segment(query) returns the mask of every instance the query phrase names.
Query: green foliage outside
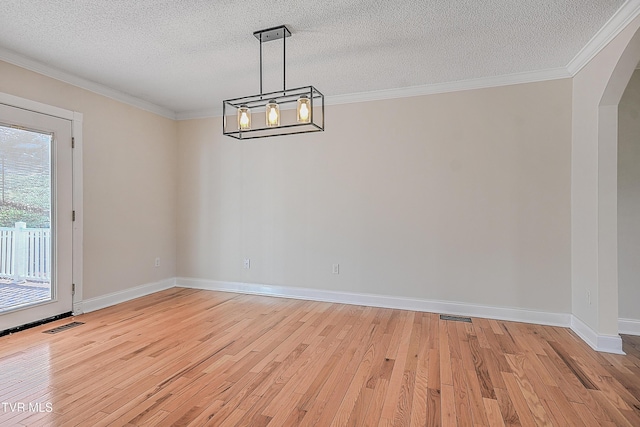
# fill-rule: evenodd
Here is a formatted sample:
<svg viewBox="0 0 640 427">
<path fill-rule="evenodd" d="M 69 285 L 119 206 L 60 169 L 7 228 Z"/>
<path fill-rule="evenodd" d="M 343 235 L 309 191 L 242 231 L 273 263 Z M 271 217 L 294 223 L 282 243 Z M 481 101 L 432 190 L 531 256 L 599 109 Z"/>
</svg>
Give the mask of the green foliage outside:
<svg viewBox="0 0 640 427">
<path fill-rule="evenodd" d="M 49 228 L 49 217 L 37 212 L 30 212 L 26 209 L 13 207 L 5 204 L 0 206 L 0 227 L 14 227 L 16 222 L 25 222 L 28 228 Z"/>
<path fill-rule="evenodd" d="M 14 227 L 16 222 L 25 222 L 28 228 L 50 228 L 50 171 L 49 167 L 50 145 L 50 136 L 30 131 L 0 126 L 0 227 Z"/>
</svg>

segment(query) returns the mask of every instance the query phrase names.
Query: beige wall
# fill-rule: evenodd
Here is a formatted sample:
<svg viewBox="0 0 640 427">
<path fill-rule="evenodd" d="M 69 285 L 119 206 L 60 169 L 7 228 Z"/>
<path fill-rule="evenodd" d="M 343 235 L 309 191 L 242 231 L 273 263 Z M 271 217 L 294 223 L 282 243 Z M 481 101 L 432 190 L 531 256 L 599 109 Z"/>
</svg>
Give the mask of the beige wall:
<svg viewBox="0 0 640 427">
<path fill-rule="evenodd" d="M 222 136 L 220 118 L 179 122 L 178 252 L 177 276 L 400 296 L 567 313 L 571 312 L 570 261 L 571 79 L 402 99 L 327 107 L 327 129 L 324 133 L 241 142 Z M 251 270 L 242 270 L 242 259 L 251 258 Z M 340 263 L 340 275 L 331 274 L 332 263 Z"/>
<path fill-rule="evenodd" d="M 640 70 L 634 73 L 626 89 L 619 105 L 618 162 L 618 240 L 619 254 L 618 258 L 619 290 L 619 317 L 623 318 L 640 320 L 640 167 Z"/>
<path fill-rule="evenodd" d="M 176 276 L 422 298 L 567 313 L 571 311 L 570 260 L 571 80 L 562 80 L 386 101 L 327 107 L 327 129 L 325 133 L 241 142 L 222 137 L 220 118 L 175 122 L 0 61 L 0 91 L 84 113 L 84 298 L 91 298 Z M 242 259 L 252 258 L 251 270 L 242 270 Z M 331 274 L 331 264 L 340 262 L 340 275 Z M 161 268 L 152 267 L 156 255 L 162 258 Z"/>
<path fill-rule="evenodd" d="M 177 123 L 173 121 L 79 88 L 0 61 L 0 91 L 17 96 L 78 112 L 83 114 L 84 218 L 84 260 L 83 295 L 85 299 L 100 296 L 175 276 L 176 212 L 176 189 Z M 161 267 L 154 268 L 155 256 L 161 257 Z"/>
</svg>

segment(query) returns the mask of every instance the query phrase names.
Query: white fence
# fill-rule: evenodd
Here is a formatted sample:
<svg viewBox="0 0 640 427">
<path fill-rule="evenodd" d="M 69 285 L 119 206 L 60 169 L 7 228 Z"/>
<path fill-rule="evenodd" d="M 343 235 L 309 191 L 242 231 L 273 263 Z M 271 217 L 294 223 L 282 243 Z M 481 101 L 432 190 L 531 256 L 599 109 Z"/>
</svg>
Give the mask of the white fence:
<svg viewBox="0 0 640 427">
<path fill-rule="evenodd" d="M 25 280 L 46 282 L 51 280 L 51 229 L 27 228 L 25 222 L 16 222 L 14 228 L 0 227 L 0 278 L 10 278 L 17 281 Z"/>
</svg>

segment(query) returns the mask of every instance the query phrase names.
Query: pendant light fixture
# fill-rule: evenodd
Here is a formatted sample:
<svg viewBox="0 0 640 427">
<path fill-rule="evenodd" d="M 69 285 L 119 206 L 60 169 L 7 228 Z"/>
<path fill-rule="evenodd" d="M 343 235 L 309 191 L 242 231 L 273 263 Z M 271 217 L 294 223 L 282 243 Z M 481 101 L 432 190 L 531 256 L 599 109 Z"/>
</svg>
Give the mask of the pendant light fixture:
<svg viewBox="0 0 640 427">
<path fill-rule="evenodd" d="M 324 130 L 324 95 L 312 86 L 306 86 L 290 89 L 286 89 L 286 39 L 292 35 L 286 25 L 258 31 L 253 33 L 260 43 L 260 94 L 232 99 L 223 101 L 223 134 L 238 139 L 250 139 L 322 131 Z M 263 93 L 263 72 L 262 43 L 281 39 L 283 44 L 283 87 L 281 91 Z M 252 122 L 252 115 L 257 117 Z M 264 127 L 258 124 L 264 122 Z"/>
</svg>

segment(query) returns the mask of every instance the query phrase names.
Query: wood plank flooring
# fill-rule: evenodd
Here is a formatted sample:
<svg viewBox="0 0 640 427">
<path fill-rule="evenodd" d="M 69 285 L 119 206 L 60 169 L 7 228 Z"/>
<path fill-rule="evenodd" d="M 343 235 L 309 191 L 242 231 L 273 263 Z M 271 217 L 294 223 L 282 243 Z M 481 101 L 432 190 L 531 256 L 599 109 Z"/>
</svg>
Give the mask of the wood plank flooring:
<svg viewBox="0 0 640 427">
<path fill-rule="evenodd" d="M 437 314 L 176 288 L 105 309 L 0 338 L 0 425 L 51 426 L 418 426 L 538 426 L 640 426 L 640 337 L 624 336 L 625 356 L 595 353 L 568 329 L 473 318 L 471 323 L 440 320 Z M 74 320 L 86 323 L 52 336 L 41 332 Z"/>
</svg>

